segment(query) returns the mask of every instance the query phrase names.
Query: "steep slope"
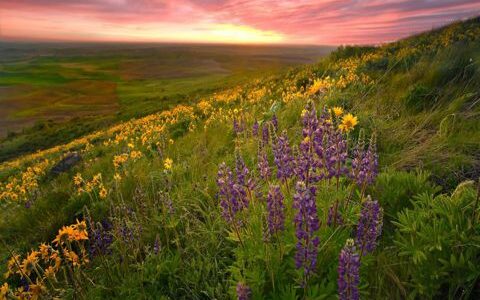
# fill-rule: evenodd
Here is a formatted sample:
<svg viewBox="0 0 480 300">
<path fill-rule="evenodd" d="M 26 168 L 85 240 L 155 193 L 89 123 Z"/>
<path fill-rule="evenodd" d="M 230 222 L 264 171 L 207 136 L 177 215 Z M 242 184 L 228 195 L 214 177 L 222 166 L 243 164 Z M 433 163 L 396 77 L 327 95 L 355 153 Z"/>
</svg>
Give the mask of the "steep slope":
<svg viewBox="0 0 480 300">
<path fill-rule="evenodd" d="M 319 299 L 360 292 L 362 298 L 475 298 L 479 296 L 478 281 L 480 270 L 475 262 L 479 255 L 478 195 L 473 182 L 480 176 L 480 19 L 476 18 L 381 47 L 342 47 L 317 64 L 292 70 L 286 74 L 255 81 L 202 99 L 194 106 L 180 105 L 171 110 L 121 124 L 74 141 L 0 165 L 0 200 L 4 206 L 0 223 L 2 257 L 6 260 L 15 252 L 24 256 L 10 261 L 9 287 L 29 286 L 29 293 L 68 297 L 74 294 L 79 297 L 224 299 L 252 293 L 255 298 Z M 76 151 L 83 160 L 59 176 L 49 170 L 67 154 Z M 63 229 L 51 246 L 25 256 L 30 247 L 37 248 L 40 242 L 52 240 L 63 225 L 75 223 L 75 219 L 86 221 Z M 58 266 L 52 261 L 51 255 L 61 258 Z M 44 272 L 51 265 L 53 275 Z"/>
</svg>

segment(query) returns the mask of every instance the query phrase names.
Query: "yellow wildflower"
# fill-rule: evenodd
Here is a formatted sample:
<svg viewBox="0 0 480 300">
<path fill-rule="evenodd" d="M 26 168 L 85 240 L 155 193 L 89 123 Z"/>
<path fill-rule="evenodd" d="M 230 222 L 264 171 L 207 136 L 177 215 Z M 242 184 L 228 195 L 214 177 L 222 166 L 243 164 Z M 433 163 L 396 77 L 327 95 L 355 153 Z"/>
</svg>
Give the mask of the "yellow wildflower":
<svg viewBox="0 0 480 300">
<path fill-rule="evenodd" d="M 56 271 L 55 270 L 54 266 L 50 266 L 46 268 L 44 274 L 46 278 L 54 278 L 55 276 Z"/>
<path fill-rule="evenodd" d="M 82 184 L 83 180 L 83 179 L 80 173 L 77 173 L 74 177 L 73 179 L 74 183 L 76 186 L 80 186 Z"/>
<path fill-rule="evenodd" d="M 119 181 L 121 180 L 121 175 L 119 173 L 115 173 L 114 176 L 114 180 Z"/>
<path fill-rule="evenodd" d="M 339 124 L 339 129 L 345 132 L 348 132 L 352 130 L 358 123 L 357 117 L 356 117 L 349 113 L 342 118 L 342 121 L 340 125 Z"/>
<path fill-rule="evenodd" d="M 173 160 L 169 158 L 166 158 L 164 161 L 164 168 L 167 170 L 171 170 L 173 165 Z"/>
<path fill-rule="evenodd" d="M 32 300 L 39 299 L 40 299 L 40 296 L 46 291 L 46 287 L 41 283 L 37 280 L 36 284 L 33 284 L 33 283 L 29 285 L 29 290 L 32 296 L 31 298 Z"/>
<path fill-rule="evenodd" d="M 0 299 L 6 299 L 6 295 L 7 295 L 9 291 L 9 287 L 8 283 L 5 282 L 0 288 Z"/>
<path fill-rule="evenodd" d="M 39 250 L 43 259 L 44 259 L 49 256 L 49 252 L 50 246 L 49 246 L 44 243 L 43 243 L 39 246 Z"/>
<path fill-rule="evenodd" d="M 338 117 L 342 115 L 343 113 L 344 112 L 342 107 L 333 107 L 333 109 L 332 110 L 336 117 Z"/>
<path fill-rule="evenodd" d="M 56 243 L 57 245 L 62 244 L 68 240 L 72 240 L 76 233 L 76 231 L 73 227 L 69 226 L 63 226 L 59 231 L 56 237 L 53 241 L 53 243 Z"/>
<path fill-rule="evenodd" d="M 99 192 L 99 195 L 101 199 L 105 199 L 107 197 L 108 193 L 105 187 L 102 185 Z"/>
</svg>

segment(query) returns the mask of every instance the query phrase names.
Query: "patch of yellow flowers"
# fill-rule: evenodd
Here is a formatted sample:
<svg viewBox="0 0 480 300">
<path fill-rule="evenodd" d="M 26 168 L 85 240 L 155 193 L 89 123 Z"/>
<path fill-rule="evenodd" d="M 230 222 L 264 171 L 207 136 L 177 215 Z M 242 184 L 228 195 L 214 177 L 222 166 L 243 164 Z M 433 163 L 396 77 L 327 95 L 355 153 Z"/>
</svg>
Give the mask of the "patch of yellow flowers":
<svg viewBox="0 0 480 300">
<path fill-rule="evenodd" d="M 86 221 L 78 221 L 74 224 L 62 227 L 51 244 L 42 243 L 37 249 L 32 250 L 24 257 L 17 254 L 13 254 L 7 263 L 7 270 L 3 277 L 6 279 L 16 276 L 27 283 L 28 289 L 23 286 L 15 288 L 11 287 L 5 282 L 0 288 L 0 299 L 49 299 L 54 298 L 60 289 L 60 276 L 64 276 L 66 280 L 70 280 L 66 277 L 67 272 L 61 272 L 62 269 L 69 270 L 70 274 L 89 262 L 85 243 L 88 239 L 88 234 Z"/>
<path fill-rule="evenodd" d="M 92 197 L 98 194 L 100 199 L 104 199 L 108 196 L 108 192 L 104 185 L 101 172 L 93 176 L 92 180 L 88 181 L 89 180 L 84 180 L 81 174 L 78 173 L 74 176 L 73 181 L 75 186 L 78 194 L 86 193 Z"/>
</svg>

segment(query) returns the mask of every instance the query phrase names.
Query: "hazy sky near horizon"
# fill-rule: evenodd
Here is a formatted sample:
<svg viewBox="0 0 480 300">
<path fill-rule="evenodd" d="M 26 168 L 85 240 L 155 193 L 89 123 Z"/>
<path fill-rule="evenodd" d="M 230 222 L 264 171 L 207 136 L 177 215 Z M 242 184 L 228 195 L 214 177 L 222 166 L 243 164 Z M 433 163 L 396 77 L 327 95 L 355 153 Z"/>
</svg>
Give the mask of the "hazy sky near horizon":
<svg viewBox="0 0 480 300">
<path fill-rule="evenodd" d="M 325 44 L 359 44 L 387 42 L 462 19 L 480 15 L 480 0 L 313 0 L 132 0 L 0 0 L 0 39 L 54 40 L 75 41 L 126 41 L 149 42 L 196 42 L 261 43 Z"/>
</svg>

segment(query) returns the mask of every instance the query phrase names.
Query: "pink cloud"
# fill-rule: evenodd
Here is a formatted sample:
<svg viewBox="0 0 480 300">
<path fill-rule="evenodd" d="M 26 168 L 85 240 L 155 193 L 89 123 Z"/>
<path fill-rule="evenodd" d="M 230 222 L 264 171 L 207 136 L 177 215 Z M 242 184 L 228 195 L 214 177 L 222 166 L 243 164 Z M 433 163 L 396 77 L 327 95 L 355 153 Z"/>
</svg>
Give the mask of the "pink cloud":
<svg viewBox="0 0 480 300">
<path fill-rule="evenodd" d="M 227 41 L 236 42 L 239 37 L 246 42 L 250 37 L 257 43 L 264 37 L 267 42 L 330 44 L 361 43 L 377 43 L 393 40 L 449 23 L 455 20 L 480 15 L 480 2 L 476 0 L 345 0 L 295 0 L 291 1 L 273 0 L 70 0 L 17 0 L 0 2 L 0 38 L 77 40 L 168 41 L 181 41 L 210 42 Z"/>
</svg>

